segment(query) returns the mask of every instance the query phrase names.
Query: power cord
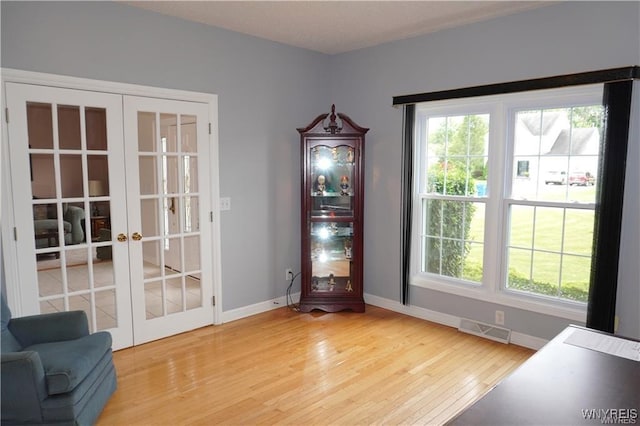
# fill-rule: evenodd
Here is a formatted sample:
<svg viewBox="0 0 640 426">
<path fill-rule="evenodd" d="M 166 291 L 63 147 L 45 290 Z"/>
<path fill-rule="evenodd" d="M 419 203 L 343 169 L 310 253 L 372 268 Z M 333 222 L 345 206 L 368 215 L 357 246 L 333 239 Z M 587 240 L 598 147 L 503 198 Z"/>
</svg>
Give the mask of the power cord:
<svg viewBox="0 0 640 426">
<path fill-rule="evenodd" d="M 292 310 L 298 312 L 299 312 L 299 304 L 295 304 L 293 301 L 291 294 L 292 286 L 296 277 L 297 277 L 302 273 L 300 272 L 296 274 L 291 278 L 290 283 L 286 290 L 286 297 L 287 307 Z"/>
</svg>

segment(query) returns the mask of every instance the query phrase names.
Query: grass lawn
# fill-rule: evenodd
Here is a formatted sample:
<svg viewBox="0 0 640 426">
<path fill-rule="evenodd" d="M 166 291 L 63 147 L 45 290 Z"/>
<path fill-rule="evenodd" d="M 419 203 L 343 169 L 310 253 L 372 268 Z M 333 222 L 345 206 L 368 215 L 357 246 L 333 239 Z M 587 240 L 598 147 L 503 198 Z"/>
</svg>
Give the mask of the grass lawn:
<svg viewBox="0 0 640 426">
<path fill-rule="evenodd" d="M 560 281 L 564 287 L 569 286 L 587 292 L 589 287 L 594 215 L 592 210 L 587 210 L 521 206 L 514 206 L 511 215 L 509 250 L 510 271 L 523 278 L 549 284 L 556 287 Z M 565 191 L 570 191 L 571 199 L 586 201 L 595 199 L 595 187 L 550 186 L 543 188 L 547 200 L 564 199 Z M 470 230 L 470 240 L 475 241 L 483 241 L 484 207 L 478 204 Z M 482 247 L 472 247 L 466 260 L 467 265 L 482 266 Z"/>
</svg>

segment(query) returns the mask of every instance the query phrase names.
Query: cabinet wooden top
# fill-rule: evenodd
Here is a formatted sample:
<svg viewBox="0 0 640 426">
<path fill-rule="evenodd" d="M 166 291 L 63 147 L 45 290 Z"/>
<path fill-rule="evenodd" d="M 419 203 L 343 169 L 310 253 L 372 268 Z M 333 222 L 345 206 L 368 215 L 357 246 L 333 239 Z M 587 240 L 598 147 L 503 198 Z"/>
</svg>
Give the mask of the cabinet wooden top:
<svg viewBox="0 0 640 426">
<path fill-rule="evenodd" d="M 320 135 L 327 136 L 334 135 L 338 136 L 353 135 L 363 135 L 368 132 L 369 128 L 364 128 L 358 125 L 345 114 L 335 112 L 335 105 L 332 105 L 330 113 L 320 115 L 307 126 L 296 130 L 303 136 L 310 135 Z"/>
</svg>

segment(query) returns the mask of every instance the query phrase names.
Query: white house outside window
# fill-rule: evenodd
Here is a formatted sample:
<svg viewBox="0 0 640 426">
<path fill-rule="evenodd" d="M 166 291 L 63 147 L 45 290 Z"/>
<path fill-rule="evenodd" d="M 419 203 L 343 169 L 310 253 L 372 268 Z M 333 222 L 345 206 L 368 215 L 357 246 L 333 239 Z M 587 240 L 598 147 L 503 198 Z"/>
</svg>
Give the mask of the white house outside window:
<svg viewBox="0 0 640 426">
<path fill-rule="evenodd" d="M 486 300 L 547 312 L 549 307 L 561 311 L 584 312 L 589 291 L 596 189 L 603 114 L 601 99 L 602 87 L 577 88 L 431 103 L 416 106 L 416 148 L 412 256 L 412 284 Z"/>
</svg>

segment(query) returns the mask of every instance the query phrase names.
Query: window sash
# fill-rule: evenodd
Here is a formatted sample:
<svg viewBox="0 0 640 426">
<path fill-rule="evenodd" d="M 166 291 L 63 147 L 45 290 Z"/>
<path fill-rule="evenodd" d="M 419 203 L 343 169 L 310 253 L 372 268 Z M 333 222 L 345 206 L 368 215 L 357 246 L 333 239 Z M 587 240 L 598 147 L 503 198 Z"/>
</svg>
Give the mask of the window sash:
<svg viewBox="0 0 640 426">
<path fill-rule="evenodd" d="M 515 163 L 513 152 L 513 136 L 516 113 L 521 110 L 556 108 L 598 104 L 602 85 L 595 88 L 586 88 L 558 91 L 544 97 L 519 94 L 507 97 L 475 100 L 465 104 L 457 101 L 431 105 L 427 108 L 417 107 L 415 151 L 416 183 L 417 190 L 414 194 L 412 248 L 411 275 L 414 282 L 424 282 L 426 286 L 441 289 L 450 287 L 455 294 L 460 291 L 461 286 L 473 292 L 479 289 L 488 294 L 508 296 L 535 302 L 543 299 L 543 303 L 585 312 L 585 304 L 559 298 L 547 298 L 542 295 L 532 295 L 520 294 L 506 287 L 508 273 L 506 269 L 507 261 L 508 227 L 506 223 L 511 205 L 520 205 L 587 210 L 595 210 L 596 202 L 578 203 L 570 201 L 528 200 L 505 196 L 511 193 Z M 426 181 L 425 164 L 425 124 L 430 116 L 449 116 L 453 115 L 490 114 L 490 140 L 488 158 L 489 166 L 488 191 L 485 196 L 449 195 L 425 192 Z M 421 230 L 424 200 L 441 200 L 484 203 L 487 215 L 492 213 L 498 219 L 485 221 L 484 259 L 483 272 L 485 280 L 480 284 L 425 272 L 421 266 L 424 258 Z M 501 128 L 502 135 L 496 135 L 496 128 Z"/>
</svg>

